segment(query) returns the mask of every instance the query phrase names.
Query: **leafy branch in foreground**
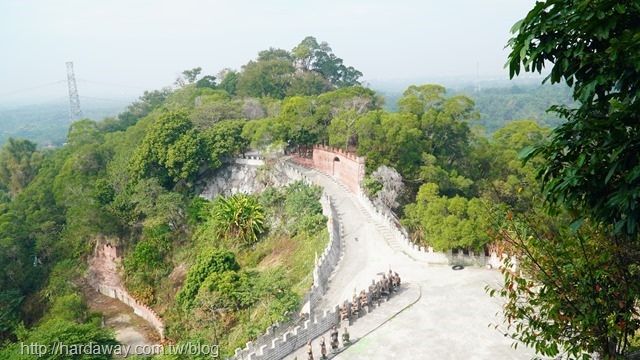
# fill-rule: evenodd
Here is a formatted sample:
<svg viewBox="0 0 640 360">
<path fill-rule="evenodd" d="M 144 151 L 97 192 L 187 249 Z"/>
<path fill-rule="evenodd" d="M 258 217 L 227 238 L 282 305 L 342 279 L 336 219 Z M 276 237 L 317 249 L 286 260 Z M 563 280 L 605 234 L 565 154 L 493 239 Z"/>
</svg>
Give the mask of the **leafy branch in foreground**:
<svg viewBox="0 0 640 360">
<path fill-rule="evenodd" d="M 486 291 L 492 296 L 504 300 L 503 310 L 505 322 L 495 326 L 514 340 L 535 349 L 538 354 L 545 356 L 557 356 L 563 353 L 572 358 L 590 359 L 595 353 L 604 359 L 622 359 L 629 347 L 630 341 L 640 326 L 638 315 L 637 300 L 640 295 L 640 284 L 637 280 L 640 270 L 635 260 L 640 253 L 640 248 L 630 245 L 622 240 L 622 236 L 611 235 L 609 228 L 594 225 L 586 222 L 576 231 L 568 226 L 556 226 L 557 219 L 551 222 L 540 216 L 519 217 L 510 212 L 505 214 L 493 214 L 496 230 L 492 235 L 511 249 L 517 260 L 517 271 L 512 271 L 513 260 L 508 259 L 501 271 L 504 276 L 504 283 L 497 287 L 487 286 Z"/>
</svg>

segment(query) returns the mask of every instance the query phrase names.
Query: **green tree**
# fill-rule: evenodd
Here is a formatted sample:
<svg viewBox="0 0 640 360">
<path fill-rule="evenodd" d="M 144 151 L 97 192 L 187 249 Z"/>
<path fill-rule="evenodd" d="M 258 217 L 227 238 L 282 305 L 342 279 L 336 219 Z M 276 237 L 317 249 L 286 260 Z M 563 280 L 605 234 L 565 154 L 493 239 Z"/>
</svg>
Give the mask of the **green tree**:
<svg viewBox="0 0 640 360">
<path fill-rule="evenodd" d="M 359 85 L 358 79 L 362 76 L 361 72 L 352 67 L 347 67 L 343 64 L 343 60 L 337 57 L 333 53 L 327 42 L 318 43 L 316 39 L 311 36 L 307 36 L 292 51 L 296 67 L 303 72 L 313 71 L 319 74 L 330 84 L 334 87 L 343 87 Z"/>
<path fill-rule="evenodd" d="M 212 220 L 217 232 L 217 236 L 222 240 L 238 241 L 242 244 L 249 245 L 256 243 L 259 235 L 265 231 L 264 222 L 264 208 L 259 204 L 254 196 L 243 194 L 236 194 L 227 198 L 220 197 L 214 202 L 212 212 Z"/>
<path fill-rule="evenodd" d="M 543 192 L 557 222 L 567 209 L 570 225 L 566 230 L 556 223 L 557 232 L 548 232 L 549 224 L 527 225 L 532 231 L 515 243 L 515 250 L 537 264 L 529 271 L 533 284 L 539 286 L 525 293 L 531 283 L 523 278 L 515 282 L 508 275 L 500 294 L 510 298 L 522 296 L 520 304 L 505 310 L 518 325 L 510 331 L 517 339 L 535 347 L 540 354 L 555 354 L 566 350 L 570 355 L 588 357 L 593 352 L 606 359 L 622 358 L 630 337 L 638 327 L 636 306 L 639 296 L 636 281 L 638 263 L 636 255 L 638 251 L 638 216 L 636 200 L 640 182 L 638 114 L 640 84 L 637 42 L 640 25 L 635 19 L 640 15 L 640 4 L 635 2 L 595 1 L 580 0 L 572 1 L 542 0 L 513 28 L 514 36 L 510 41 L 509 69 L 512 77 L 522 71 L 540 72 L 551 63 L 551 71 L 547 79 L 554 83 L 565 82 L 573 88 L 574 99 L 579 101 L 577 108 L 551 107 L 568 122 L 555 129 L 549 143 L 536 147 L 527 155 L 527 159 L 542 158 L 537 175 L 543 185 Z M 532 315 L 538 308 L 541 313 L 538 318 Z M 519 290 L 511 295 L 517 284 Z"/>
<path fill-rule="evenodd" d="M 332 51 L 327 42 L 318 43 L 314 36 L 306 36 L 292 51 L 292 53 L 296 62 L 297 67 L 304 71 L 312 70 L 312 68 L 318 57 L 322 53 L 327 53 Z"/>
<path fill-rule="evenodd" d="M 293 78 L 290 87 L 286 91 L 286 95 L 291 96 L 299 95 L 303 96 L 318 95 L 323 93 L 331 89 L 331 85 L 319 74 L 315 72 L 302 72 L 304 73 L 296 74 Z"/>
<path fill-rule="evenodd" d="M 176 295 L 176 302 L 181 305 L 186 309 L 192 308 L 194 300 L 199 291 L 203 283 L 211 274 L 216 273 L 221 274 L 230 271 L 240 271 L 240 266 L 236 260 L 234 253 L 226 250 L 209 250 L 200 254 L 195 264 L 189 270 L 183 287 Z"/>
<path fill-rule="evenodd" d="M 505 322 L 495 326 L 515 340 L 533 348 L 541 355 L 550 357 L 565 356 L 578 359 L 589 359 L 595 354 L 604 359 L 626 359 L 625 354 L 630 345 L 630 341 L 640 326 L 637 316 L 637 300 L 640 293 L 640 285 L 637 280 L 639 270 L 637 266 L 627 266 L 629 260 L 637 257 L 638 251 L 630 253 L 627 247 L 616 245 L 610 235 L 610 230 L 587 222 L 577 232 L 568 226 L 567 215 L 553 218 L 531 212 L 525 215 L 519 215 L 512 212 L 496 211 L 493 215 L 494 227 L 493 236 L 505 245 L 518 260 L 518 272 L 508 271 L 513 262 L 508 262 L 504 275 L 504 284 L 498 288 L 486 287 L 489 294 L 504 300 Z"/>
<path fill-rule="evenodd" d="M 197 67 L 190 70 L 183 70 L 182 74 L 189 85 L 195 83 L 197 78 L 200 74 L 202 70 L 202 68 L 201 67 Z"/>
<path fill-rule="evenodd" d="M 114 346 L 119 343 L 115 338 L 112 330 L 108 329 L 102 329 L 100 326 L 100 318 L 94 316 L 86 323 L 79 324 L 73 321 L 58 319 L 54 319 L 46 321 L 34 329 L 23 334 L 20 338 L 20 342 L 14 343 L 6 348 L 0 350 L 0 356 L 4 359 L 13 360 L 29 358 L 35 356 L 25 354 L 21 347 L 22 344 L 33 344 L 46 345 L 48 349 L 52 349 L 60 343 L 66 345 L 72 351 L 74 346 L 80 347 L 89 344 L 105 345 Z M 48 352 L 42 357 L 45 359 L 55 360 L 70 359 L 92 359 L 105 360 L 113 358 L 113 354 L 100 353 L 96 355 L 83 353 L 79 351 L 77 355 L 66 354 L 63 352 L 58 353 Z"/>
<path fill-rule="evenodd" d="M 467 199 L 459 196 L 450 198 L 438 195 L 438 185 L 431 183 L 427 183 L 421 186 L 416 198 L 416 202 L 405 206 L 406 219 L 402 221 L 411 231 L 416 241 L 423 244 L 428 245 L 439 251 L 461 248 L 481 251 L 491 240 L 485 230 L 487 225 L 487 205 L 483 200 L 476 198 Z"/>
<path fill-rule="evenodd" d="M 568 121 L 555 130 L 550 143 L 537 149 L 532 155 L 539 154 L 547 160 L 540 169 L 540 177 L 545 187 L 545 193 L 550 203 L 576 211 L 591 219 L 615 225 L 615 230 L 626 234 L 635 240 L 638 233 L 638 216 L 635 204 L 636 193 L 640 185 L 640 166 L 637 162 L 640 144 L 637 116 L 640 103 L 638 96 L 640 92 L 640 66 L 637 42 L 640 25 L 635 20 L 640 14 L 640 4 L 634 2 L 598 1 L 574 1 L 546 0 L 537 4 L 513 29 L 515 35 L 510 41 L 509 67 L 512 78 L 522 70 L 540 72 L 547 64 L 552 63 L 551 72 L 547 79 L 554 83 L 565 82 L 574 88 L 574 98 L 581 102 L 576 109 L 557 107 L 551 108 Z"/>
<path fill-rule="evenodd" d="M 238 78 L 239 75 L 237 71 L 227 68 L 219 73 L 217 77 L 221 80 L 217 88 L 224 90 L 230 95 L 235 95 L 237 90 Z"/>
<path fill-rule="evenodd" d="M 42 153 L 38 152 L 36 148 L 37 144 L 25 139 L 14 139 L 9 137 L 6 144 L 0 152 L 0 183 L 4 184 L 8 190 L 9 197 L 12 197 L 22 191 L 35 177 L 38 172 L 39 167 L 43 159 Z"/>
<path fill-rule="evenodd" d="M 551 131 L 550 129 L 541 127 L 533 121 L 513 121 L 497 131 L 493 134 L 491 148 L 491 171 L 478 178 L 478 182 L 484 182 L 483 194 L 496 203 L 505 203 L 518 213 L 525 213 L 533 207 L 533 203 L 539 195 L 540 184 L 535 177 L 535 169 L 543 160 L 539 158 L 533 159 L 523 165 L 519 153 L 529 147 L 545 144 Z M 471 152 L 476 155 L 476 148 Z"/>
<path fill-rule="evenodd" d="M 236 101 L 224 99 L 226 100 L 207 101 L 209 97 L 204 97 L 201 105 L 196 107 L 193 111 L 191 117 L 195 127 L 202 130 L 210 128 L 214 124 L 223 120 L 238 119 L 243 118 L 241 103 Z"/>
<path fill-rule="evenodd" d="M 329 145 L 333 147 L 349 150 L 350 146 L 356 145 L 357 136 L 356 129 L 356 122 L 359 117 L 355 111 L 351 110 L 352 111 L 341 111 L 338 116 L 334 117 L 327 129 L 329 140 Z"/>
<path fill-rule="evenodd" d="M 436 157 L 427 153 L 422 153 L 422 165 L 420 168 L 420 180 L 424 183 L 432 183 L 437 185 L 439 189 L 439 193 L 448 197 L 461 196 L 470 197 L 474 195 L 472 192 L 472 187 L 474 181 L 459 174 L 456 169 L 446 170 L 439 166 Z"/>
<path fill-rule="evenodd" d="M 469 153 L 470 143 L 473 136 L 470 127 L 469 123 L 474 120 L 478 119 L 479 114 L 475 111 L 473 102 L 470 98 L 460 95 L 445 99 L 440 103 L 436 100 L 428 107 L 422 116 L 420 125 L 425 141 L 425 151 L 435 156 L 443 167 L 448 168 L 457 163 L 460 164 Z"/>
<path fill-rule="evenodd" d="M 67 137 L 67 145 L 72 146 L 76 146 L 83 145 L 91 143 L 97 143 L 101 141 L 102 135 L 101 129 L 99 123 L 89 119 L 85 119 L 72 123 L 69 129 Z"/>
<path fill-rule="evenodd" d="M 443 86 L 427 84 L 419 86 L 413 85 L 408 88 L 405 91 L 402 98 L 398 100 L 399 111 L 405 113 L 411 113 L 419 117 L 421 117 L 428 109 L 439 111 L 444 103 L 446 90 Z"/>
<path fill-rule="evenodd" d="M 244 154 L 250 143 L 242 136 L 242 134 L 244 127 L 247 122 L 243 120 L 226 120 L 215 124 L 203 134 L 206 142 L 207 151 L 209 152 L 211 159 L 218 159 L 225 156 L 231 156 L 240 154 Z"/>
<path fill-rule="evenodd" d="M 212 75 L 206 75 L 196 82 L 196 88 L 205 88 L 216 89 L 216 77 Z"/>
<path fill-rule="evenodd" d="M 131 126 L 136 124 L 138 120 L 145 117 L 155 109 L 161 106 L 168 97 L 172 94 L 172 90 L 168 86 L 159 90 L 145 91 L 142 96 L 140 96 L 139 100 L 134 102 L 126 108 L 124 112 L 120 113 L 118 116 L 119 124 L 114 124 L 106 131 L 109 132 L 121 131 Z"/>
<path fill-rule="evenodd" d="M 289 51 L 282 49 L 270 47 L 269 49 L 265 50 L 259 52 L 257 60 L 260 61 L 267 61 L 277 59 L 281 59 L 291 61 L 293 60 L 293 56 Z"/>
<path fill-rule="evenodd" d="M 294 236 L 300 233 L 312 234 L 326 225 L 326 218 L 322 213 L 322 208 L 319 202 L 322 194 L 322 188 L 318 186 L 310 186 L 305 184 L 301 181 L 296 181 L 281 190 L 285 193 L 284 206 L 284 214 L 289 221 L 286 227 L 290 235 Z"/>
<path fill-rule="evenodd" d="M 237 92 L 239 96 L 254 97 L 270 97 L 280 99 L 285 97 L 287 90 L 290 85 L 294 70 L 292 63 L 284 59 L 273 59 L 264 61 L 251 61 L 244 65 L 237 82 Z"/>
<path fill-rule="evenodd" d="M 312 98 L 297 96 L 286 98 L 283 102 L 281 113 L 275 120 L 275 126 L 280 126 L 285 132 L 285 137 L 277 140 L 285 140 L 290 148 L 296 148 L 299 152 L 301 148 L 309 148 L 318 142 L 319 135 L 322 130 L 315 115 L 316 107 Z"/>
<path fill-rule="evenodd" d="M 205 143 L 197 130 L 193 129 L 193 125 L 185 111 L 169 111 L 162 114 L 151 126 L 147 131 L 141 145 L 137 147 L 130 161 L 130 169 L 137 178 L 156 177 L 166 186 L 171 186 L 180 181 L 192 181 L 202 165 L 207 163 L 210 158 L 206 152 Z"/>
<path fill-rule="evenodd" d="M 356 122 L 356 126 L 359 145 L 357 151 L 358 156 L 367 156 L 367 172 L 372 172 L 380 166 L 385 165 L 393 167 L 401 174 L 404 179 L 417 179 L 418 168 L 422 152 L 421 133 L 418 120 L 415 115 L 411 114 L 396 113 L 390 114 L 383 111 L 372 111 L 360 117 Z"/>
</svg>

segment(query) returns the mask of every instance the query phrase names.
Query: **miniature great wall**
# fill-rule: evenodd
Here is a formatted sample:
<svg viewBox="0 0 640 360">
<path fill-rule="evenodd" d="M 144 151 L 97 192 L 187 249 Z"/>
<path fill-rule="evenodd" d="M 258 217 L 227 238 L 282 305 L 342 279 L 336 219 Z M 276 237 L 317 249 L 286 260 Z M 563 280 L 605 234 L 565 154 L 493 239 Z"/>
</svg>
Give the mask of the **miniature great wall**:
<svg viewBox="0 0 640 360">
<path fill-rule="evenodd" d="M 124 288 L 120 280 L 117 266 L 122 260 L 117 248 L 109 243 L 101 244 L 99 243 L 96 248 L 96 253 L 90 264 L 87 279 L 88 284 L 101 294 L 117 299 L 124 303 L 133 309 L 135 314 L 149 322 L 157 331 L 161 339 L 164 338 L 164 325 L 161 319 L 155 311 L 149 307 L 135 300 Z"/>
<path fill-rule="evenodd" d="M 340 218 L 330 198 L 324 193 L 321 201 L 324 213 L 328 219 L 329 243 L 317 261 L 313 274 L 313 286 L 305 296 L 301 312 L 287 324 L 275 324 L 241 349 L 236 349 L 235 354 L 231 359 L 258 359 L 262 360 L 281 359 L 336 326 L 340 328 L 343 321 L 352 322 L 372 311 L 374 307 L 381 306 L 392 297 L 392 277 L 387 278 L 387 286 L 382 279 L 356 294 L 356 288 L 352 300 L 347 300 L 328 309 L 317 309 L 326 291 L 327 284 L 342 257 L 343 247 Z M 359 186 L 364 177 L 364 159 L 337 149 L 317 145 L 313 150 L 313 159 L 296 157 L 288 158 L 291 162 L 331 176 L 335 181 L 348 191 L 361 206 L 361 210 L 369 213 L 377 226 L 381 227 L 387 240 L 397 243 L 405 254 L 416 260 L 434 264 L 459 264 L 498 267 L 502 266 L 502 258 L 493 253 L 489 255 L 459 254 L 434 252 L 431 248 L 420 247 L 410 242 L 405 231 L 393 216 L 378 208 L 364 195 Z M 152 309 L 134 300 L 119 283 L 113 283 L 108 280 L 89 276 L 91 285 L 98 291 L 106 295 L 120 300 L 133 308 L 135 313 L 151 323 L 162 337 L 165 328 L 161 319 Z M 278 164 L 279 168 L 291 181 L 301 180 L 309 184 L 314 183 L 295 167 L 285 162 Z M 121 260 L 116 248 L 107 243 L 97 250 L 97 258 L 110 259 L 113 264 Z M 258 158 L 231 160 L 236 165 L 255 167 L 262 165 L 264 159 Z M 396 285 L 400 286 L 399 276 Z"/>
</svg>

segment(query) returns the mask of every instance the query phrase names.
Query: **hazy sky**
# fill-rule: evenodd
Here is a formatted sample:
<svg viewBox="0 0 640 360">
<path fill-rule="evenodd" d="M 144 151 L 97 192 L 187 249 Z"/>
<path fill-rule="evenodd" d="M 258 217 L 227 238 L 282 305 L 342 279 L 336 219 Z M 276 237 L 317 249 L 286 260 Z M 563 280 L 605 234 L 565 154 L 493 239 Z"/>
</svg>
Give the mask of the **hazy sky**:
<svg viewBox="0 0 640 360">
<path fill-rule="evenodd" d="M 286 0 L 220 0 L 1 0 L 0 5 L 0 104 L 27 98 L 34 101 L 45 96 L 67 97 L 65 62 L 73 60 L 80 96 L 114 96 L 119 93 L 134 94 L 171 85 L 180 71 L 201 66 L 204 74 L 215 74 L 224 67 L 237 68 L 257 56 L 258 51 L 272 47 L 291 50 L 308 34 L 328 43 L 335 54 L 364 74 L 364 80 L 383 80 L 420 77 L 466 75 L 475 76 L 477 66 L 481 76 L 506 74 L 505 66 L 507 51 L 503 48 L 510 36 L 510 27 L 533 7 L 535 0 L 326 0 L 322 1 Z"/>
</svg>

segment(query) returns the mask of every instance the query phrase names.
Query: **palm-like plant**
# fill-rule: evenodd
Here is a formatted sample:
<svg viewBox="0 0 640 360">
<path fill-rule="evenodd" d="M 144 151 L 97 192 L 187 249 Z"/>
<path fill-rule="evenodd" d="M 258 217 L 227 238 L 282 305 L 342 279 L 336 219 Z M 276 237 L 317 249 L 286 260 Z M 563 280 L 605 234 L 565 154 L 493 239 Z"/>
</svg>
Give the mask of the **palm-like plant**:
<svg viewBox="0 0 640 360">
<path fill-rule="evenodd" d="M 252 245 L 258 241 L 258 235 L 264 232 L 264 209 L 257 201 L 255 197 L 247 194 L 237 194 L 226 198 L 219 198 L 215 203 L 212 211 L 213 219 L 215 224 L 217 236 L 226 239 L 235 239 L 239 240 L 244 244 Z"/>
</svg>

